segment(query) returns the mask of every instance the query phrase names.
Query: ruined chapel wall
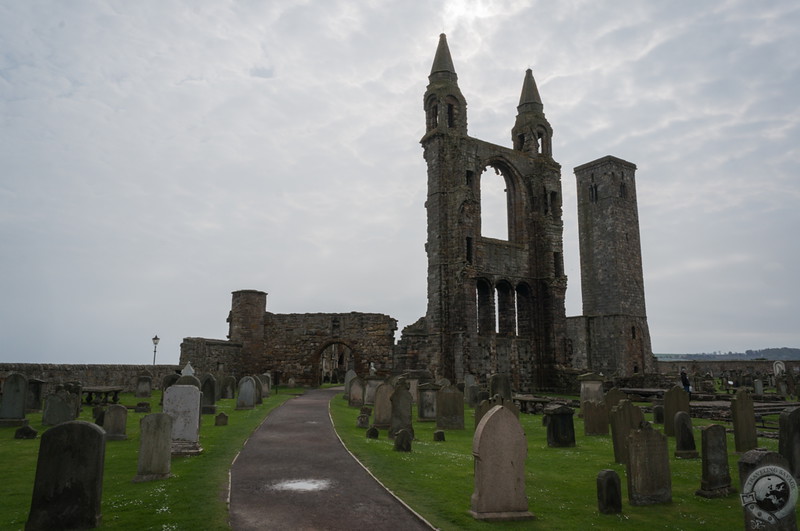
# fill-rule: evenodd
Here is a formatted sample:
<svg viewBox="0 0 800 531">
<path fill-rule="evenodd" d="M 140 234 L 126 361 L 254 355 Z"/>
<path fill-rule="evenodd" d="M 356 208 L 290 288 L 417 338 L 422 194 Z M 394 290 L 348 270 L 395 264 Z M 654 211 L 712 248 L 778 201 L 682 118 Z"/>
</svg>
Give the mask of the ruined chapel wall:
<svg viewBox="0 0 800 531">
<path fill-rule="evenodd" d="M 221 377 L 232 375 L 238 378 L 254 373 L 248 371 L 242 356 L 242 345 L 236 342 L 202 338 L 184 338 L 181 344 L 180 367 L 185 367 L 189 362 L 198 374 L 211 373 L 219 381 Z"/>
<path fill-rule="evenodd" d="M 57 384 L 68 382 L 78 381 L 84 386 L 123 386 L 123 392 L 131 392 L 135 391 L 138 375 L 148 374 L 153 377 L 153 389 L 160 388 L 161 382 L 164 376 L 173 373 L 180 368 L 175 365 L 125 365 L 103 364 L 45 364 L 23 363 L 0 363 L 0 382 L 5 380 L 8 375 L 14 372 L 25 375 L 29 379 L 37 379 L 45 382 L 43 392 L 46 394 L 54 390 Z"/>
</svg>

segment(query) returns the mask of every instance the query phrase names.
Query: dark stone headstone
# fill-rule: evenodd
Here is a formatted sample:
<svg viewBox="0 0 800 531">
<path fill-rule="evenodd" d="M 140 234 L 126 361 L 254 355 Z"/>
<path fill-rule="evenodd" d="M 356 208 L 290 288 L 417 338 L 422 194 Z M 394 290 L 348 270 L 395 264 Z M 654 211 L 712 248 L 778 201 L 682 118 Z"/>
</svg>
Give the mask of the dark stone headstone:
<svg viewBox="0 0 800 531">
<path fill-rule="evenodd" d="M 403 386 L 398 386 L 395 390 L 391 397 L 392 410 L 391 423 L 389 431 L 389 437 L 393 439 L 400 430 L 407 430 L 413 439 L 414 433 L 412 422 L 412 407 L 413 399 L 409 391 Z"/>
<path fill-rule="evenodd" d="M 54 426 L 75 419 L 73 405 L 67 402 L 63 395 L 59 394 L 52 394 L 46 397 L 43 411 L 42 422 L 43 426 Z"/>
<path fill-rule="evenodd" d="M 464 394 L 452 385 L 441 388 L 437 393 L 436 404 L 436 426 L 440 429 L 451 429 L 460 430 L 464 429 Z"/>
<path fill-rule="evenodd" d="M 221 399 L 231 399 L 235 398 L 235 393 L 237 386 L 236 378 L 232 376 L 228 376 L 223 379 L 221 387 Z"/>
<path fill-rule="evenodd" d="M 613 408 L 611 415 L 611 426 L 612 438 L 615 462 L 622 464 L 626 464 L 628 460 L 628 436 L 631 431 L 639 427 L 644 421 L 644 416 L 641 409 L 628 400 L 621 400 L 617 406 Z"/>
<path fill-rule="evenodd" d="M 489 379 L 489 393 L 492 397 L 499 395 L 505 400 L 512 400 L 512 392 L 510 380 L 507 374 L 493 374 Z"/>
<path fill-rule="evenodd" d="M 197 377 L 192 374 L 184 374 L 179 377 L 173 385 L 192 385 L 201 390 L 201 381 Z"/>
<path fill-rule="evenodd" d="M 627 394 L 615 387 L 612 387 L 606 394 L 604 400 L 609 416 L 609 422 L 610 422 L 612 412 L 614 407 L 617 407 L 622 400 L 628 400 Z"/>
<path fill-rule="evenodd" d="M 437 399 L 440 386 L 431 382 L 420 384 L 417 388 L 417 401 L 418 421 L 424 422 L 435 421 L 437 417 Z"/>
<path fill-rule="evenodd" d="M 25 417 L 26 406 L 28 399 L 28 382 L 26 377 L 19 373 L 11 373 L 5 380 L 2 387 L 2 394 L 0 397 L 0 426 L 20 426 L 26 424 Z"/>
<path fill-rule="evenodd" d="M 151 406 L 149 402 L 139 402 L 135 407 L 134 411 L 137 413 L 150 413 L 151 411 Z"/>
<path fill-rule="evenodd" d="M 702 476 L 700 489 L 696 491 L 696 495 L 708 498 L 724 497 L 736 491 L 732 484 L 728 462 L 727 438 L 725 428 L 717 423 L 703 428 L 701 432 L 702 466 Z"/>
<path fill-rule="evenodd" d="M 653 405 L 653 416 L 654 420 L 653 423 L 656 424 L 663 425 L 664 421 L 665 413 L 663 405 Z"/>
<path fill-rule="evenodd" d="M 621 482 L 617 472 L 610 469 L 605 469 L 598 474 L 596 482 L 597 486 L 597 493 L 598 509 L 601 514 L 614 514 L 622 512 L 622 499 Z"/>
<path fill-rule="evenodd" d="M 365 382 L 359 377 L 354 377 L 350 383 L 350 389 L 348 403 L 349 407 L 362 407 L 365 403 L 364 399 L 365 397 Z"/>
<path fill-rule="evenodd" d="M 379 431 L 376 427 L 372 426 L 366 430 L 366 437 L 370 439 L 378 439 L 379 437 Z"/>
<path fill-rule="evenodd" d="M 389 428 L 391 424 L 392 412 L 392 405 L 391 398 L 396 389 L 388 382 L 384 382 L 379 384 L 375 391 L 374 400 L 374 410 L 373 423 L 377 428 L 384 429 Z"/>
<path fill-rule="evenodd" d="M 27 425 L 26 425 L 16 429 L 14 437 L 16 439 L 35 439 L 39 433 L 34 429 Z"/>
<path fill-rule="evenodd" d="M 779 452 L 788 462 L 790 470 L 795 478 L 800 480 L 800 406 L 782 411 L 779 417 Z"/>
<path fill-rule="evenodd" d="M 362 413 L 358 415 L 356 425 L 357 428 L 368 428 L 370 425 L 370 416 Z"/>
<path fill-rule="evenodd" d="M 228 424 L 229 418 L 227 414 L 223 412 L 221 412 L 215 416 L 215 426 L 227 426 Z"/>
<path fill-rule="evenodd" d="M 396 432 L 394 439 L 394 450 L 404 452 L 410 452 L 413 438 L 413 434 L 405 429 L 401 429 Z"/>
<path fill-rule="evenodd" d="M 485 400 L 489 400 L 491 396 L 488 390 L 479 390 L 477 398 L 478 404 L 483 401 Z"/>
<path fill-rule="evenodd" d="M 590 400 L 582 403 L 582 407 L 584 423 L 584 433 L 586 436 L 607 435 L 609 431 L 608 415 L 605 403 Z"/>
<path fill-rule="evenodd" d="M 126 432 L 127 426 L 127 414 L 128 412 L 126 407 L 118 404 L 111 404 L 105 412 L 104 422 L 103 426 L 106 432 L 106 441 L 112 441 L 127 440 Z"/>
<path fill-rule="evenodd" d="M 547 432 L 547 443 L 549 447 L 575 447 L 575 435 L 573 419 L 574 411 L 571 407 L 563 405 L 545 407 L 544 414 L 548 417 Z"/>
<path fill-rule="evenodd" d="M 137 377 L 137 383 L 135 393 L 135 397 L 142 398 L 150 397 L 152 393 L 152 377 L 145 375 L 141 375 Z"/>
<path fill-rule="evenodd" d="M 216 414 L 216 380 L 212 374 L 204 374 L 201 380 L 201 414 Z"/>
<path fill-rule="evenodd" d="M 77 529 L 98 527 L 101 521 L 101 506 L 105 448 L 105 431 L 92 423 L 81 421 L 69 421 L 58 425 L 46 431 L 41 438 L 31 504 L 25 530 Z"/>
<path fill-rule="evenodd" d="M 626 469 L 627 474 L 628 494 L 631 505 L 649 505 L 671 502 L 671 477 L 669 463 L 667 437 L 652 428 L 649 422 L 642 421 L 641 427 L 631 432 L 629 436 L 628 457 Z"/>
<path fill-rule="evenodd" d="M 753 449 L 743 454 L 738 463 L 741 491 L 740 498 L 744 510 L 744 529 L 764 529 L 782 531 L 797 531 L 796 507 L 798 498 L 798 487 L 797 482 L 788 467 L 788 462 L 781 454 L 761 449 Z"/>
<path fill-rule="evenodd" d="M 436 442 L 444 442 L 445 440 L 445 432 L 442 430 L 435 430 L 433 433 L 433 440 Z"/>
<path fill-rule="evenodd" d="M 688 413 L 684 411 L 679 411 L 675 414 L 674 423 L 674 431 L 676 439 L 676 444 L 675 457 L 683 459 L 694 459 L 699 457 L 696 447 L 693 432 L 691 419 Z"/>
<path fill-rule="evenodd" d="M 478 398 L 480 391 L 480 387 L 477 385 L 470 385 L 465 387 L 465 395 L 466 401 L 468 406 L 472 408 L 476 407 L 479 402 Z"/>
<path fill-rule="evenodd" d="M 675 436 L 675 427 L 674 423 L 675 415 L 678 411 L 683 411 L 690 413 L 689 395 L 681 386 L 674 386 L 664 394 L 664 434 L 668 436 Z"/>
<path fill-rule="evenodd" d="M 743 389 L 739 389 L 731 402 L 731 414 L 734 432 L 735 450 L 738 453 L 742 453 L 757 447 L 757 434 L 755 424 L 755 417 L 753 403 L 749 393 Z"/>
</svg>

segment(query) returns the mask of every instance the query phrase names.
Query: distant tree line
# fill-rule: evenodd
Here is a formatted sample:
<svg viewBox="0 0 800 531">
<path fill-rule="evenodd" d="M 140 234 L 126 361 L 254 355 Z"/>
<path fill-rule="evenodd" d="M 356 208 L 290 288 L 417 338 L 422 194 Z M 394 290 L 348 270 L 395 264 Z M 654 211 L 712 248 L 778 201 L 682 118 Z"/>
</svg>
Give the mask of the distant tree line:
<svg viewBox="0 0 800 531">
<path fill-rule="evenodd" d="M 657 358 L 664 361 L 675 360 L 700 361 L 741 360 L 741 361 L 762 359 L 773 360 L 800 360 L 800 349 L 787 347 L 769 348 L 758 350 L 747 350 L 743 353 L 735 353 L 730 351 L 726 353 L 718 351 L 709 353 L 683 354 L 656 354 Z"/>
</svg>

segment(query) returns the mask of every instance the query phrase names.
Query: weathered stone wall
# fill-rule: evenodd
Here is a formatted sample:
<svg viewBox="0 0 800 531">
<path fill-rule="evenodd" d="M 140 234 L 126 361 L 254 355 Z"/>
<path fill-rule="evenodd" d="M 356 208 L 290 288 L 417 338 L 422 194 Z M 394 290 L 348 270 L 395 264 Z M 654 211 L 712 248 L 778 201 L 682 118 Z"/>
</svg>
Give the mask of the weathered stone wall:
<svg viewBox="0 0 800 531">
<path fill-rule="evenodd" d="M 208 373 L 213 374 L 218 381 L 225 376 L 232 375 L 239 379 L 247 375 L 256 374 L 248 371 L 242 353 L 242 344 L 236 342 L 192 337 L 194 338 L 184 338 L 181 344 L 181 352 L 180 359 L 181 367 L 185 366 L 187 362 L 191 363 L 196 372 L 200 374 Z"/>
<path fill-rule="evenodd" d="M 685 367 L 689 375 L 702 375 L 709 372 L 718 378 L 724 371 L 736 371 L 746 374 L 755 374 L 759 373 L 764 375 L 773 374 L 774 360 L 765 360 L 727 361 L 722 360 L 718 361 L 657 361 L 658 373 L 667 376 L 674 375 L 677 380 L 681 368 Z M 800 373 L 800 361 L 783 361 L 787 371 L 792 371 L 796 378 Z"/>
<path fill-rule="evenodd" d="M 16 372 L 24 375 L 29 379 L 34 378 L 45 382 L 43 390 L 44 395 L 51 392 L 56 384 L 76 381 L 81 382 L 83 386 L 122 386 L 124 392 L 131 392 L 135 391 L 138 375 L 148 374 L 153 377 L 153 389 L 160 389 L 162 379 L 167 375 L 179 370 L 179 366 L 173 365 L 146 365 L 64 364 L 0 363 L 0 383 L 11 373 Z"/>
</svg>

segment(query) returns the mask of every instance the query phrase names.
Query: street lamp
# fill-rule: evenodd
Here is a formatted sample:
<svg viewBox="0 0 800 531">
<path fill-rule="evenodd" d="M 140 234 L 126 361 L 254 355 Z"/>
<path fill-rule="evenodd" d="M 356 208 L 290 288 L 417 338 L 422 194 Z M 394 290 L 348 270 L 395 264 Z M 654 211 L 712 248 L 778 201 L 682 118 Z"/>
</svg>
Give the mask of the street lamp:
<svg viewBox="0 0 800 531">
<path fill-rule="evenodd" d="M 160 340 L 160 339 L 157 335 L 152 338 L 152 341 L 154 345 L 154 350 L 153 365 L 157 364 L 156 363 L 156 354 L 157 346 Z"/>
</svg>

